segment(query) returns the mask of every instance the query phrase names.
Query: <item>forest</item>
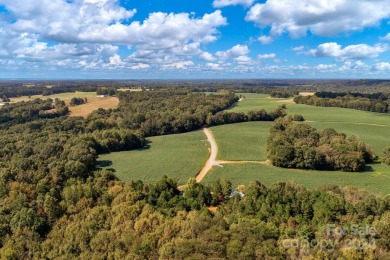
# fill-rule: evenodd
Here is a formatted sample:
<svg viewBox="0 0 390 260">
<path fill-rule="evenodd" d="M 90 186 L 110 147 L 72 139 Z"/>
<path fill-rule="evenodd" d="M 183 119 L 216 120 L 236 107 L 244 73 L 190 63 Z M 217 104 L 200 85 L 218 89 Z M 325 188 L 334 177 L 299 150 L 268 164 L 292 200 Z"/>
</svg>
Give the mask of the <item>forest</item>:
<svg viewBox="0 0 390 260">
<path fill-rule="evenodd" d="M 257 181 L 238 188 L 243 196 L 236 192 L 228 180 L 221 179 L 209 184 L 196 183 L 194 179 L 189 180 L 184 191 L 178 188 L 177 180 L 167 177 L 155 183 L 145 183 L 136 180 L 128 182 L 119 181 L 111 171 L 101 169 L 97 164 L 97 156 L 102 153 L 143 148 L 149 136 L 191 131 L 205 126 L 248 121 L 276 121 L 273 131 L 280 136 L 286 131 L 303 139 L 293 139 L 301 144 L 303 155 L 321 154 L 303 144 L 315 141 L 318 149 L 330 145 L 333 167 L 354 167 L 359 171 L 362 163 L 375 158 L 366 145 L 356 139 L 329 130 L 323 132 L 290 122 L 303 120 L 302 116 L 286 117 L 286 107 L 281 106 L 274 111 L 259 110 L 246 113 L 235 113 L 227 111 L 239 98 L 229 89 L 210 95 L 180 88 L 168 90 L 133 92 L 116 92 L 120 102 L 118 109 L 99 109 L 86 118 L 66 116 L 67 107 L 62 100 L 36 100 L 4 105 L 0 110 L 0 257 L 6 259 L 190 259 L 279 259 L 308 257 L 334 259 L 338 257 L 362 259 L 369 258 L 384 259 L 389 256 L 390 212 L 390 198 L 378 196 L 351 188 L 328 186 L 311 191 L 295 184 L 279 183 L 266 187 Z M 328 225 L 345 226 L 362 223 L 373 228 L 374 232 L 360 235 L 349 233 L 342 236 L 326 232 Z M 338 148 L 350 149 L 348 155 L 362 155 L 347 166 L 338 162 Z M 325 248 L 317 244 L 307 248 L 307 242 L 326 241 Z M 291 241 L 299 241 L 297 245 L 291 246 Z M 110 87 L 98 85 L 102 90 Z M 212 212 L 209 207 L 218 207 Z M 349 250 L 352 240 L 354 248 Z"/>
</svg>

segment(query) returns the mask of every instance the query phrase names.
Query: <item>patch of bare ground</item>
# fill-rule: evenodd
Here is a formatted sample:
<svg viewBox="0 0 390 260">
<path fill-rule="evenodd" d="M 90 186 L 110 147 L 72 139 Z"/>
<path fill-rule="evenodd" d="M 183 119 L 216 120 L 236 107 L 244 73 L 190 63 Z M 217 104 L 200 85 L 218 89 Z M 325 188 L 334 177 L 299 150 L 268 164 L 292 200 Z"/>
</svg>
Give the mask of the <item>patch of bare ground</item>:
<svg viewBox="0 0 390 260">
<path fill-rule="evenodd" d="M 316 93 L 314 92 L 300 92 L 299 95 L 302 96 L 312 96 Z"/>
</svg>

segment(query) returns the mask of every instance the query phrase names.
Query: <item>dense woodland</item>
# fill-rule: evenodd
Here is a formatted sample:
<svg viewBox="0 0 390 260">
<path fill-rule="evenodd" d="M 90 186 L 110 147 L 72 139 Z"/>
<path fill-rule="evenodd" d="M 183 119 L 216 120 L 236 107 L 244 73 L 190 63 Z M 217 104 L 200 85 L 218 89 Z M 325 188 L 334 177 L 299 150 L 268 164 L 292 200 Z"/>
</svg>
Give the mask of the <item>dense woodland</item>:
<svg viewBox="0 0 390 260">
<path fill-rule="evenodd" d="M 381 198 L 363 191 L 344 188 L 330 187 L 309 191 L 297 185 L 281 183 L 266 187 L 256 182 L 238 188 L 245 196 L 231 195 L 233 188 L 229 181 L 222 179 L 206 185 L 196 183 L 192 178 L 184 191 L 178 190 L 176 180 L 165 178 L 156 183 L 126 182 L 118 181 L 112 172 L 99 169 L 96 155 L 107 152 L 144 148 L 146 136 L 190 131 L 206 125 L 240 122 L 244 120 L 272 120 L 285 116 L 285 108 L 281 107 L 268 113 L 262 110 L 245 114 L 222 111 L 235 104 L 237 97 L 230 91 L 222 91 L 217 95 L 208 95 L 183 89 L 133 93 L 127 92 L 117 94 L 120 100 L 119 109 L 97 110 L 86 118 L 65 116 L 67 109 L 64 102 L 59 100 L 36 100 L 14 104 L 7 104 L 0 109 L 0 137 L 0 259 L 209 259 L 213 258 L 232 259 L 282 259 L 309 256 L 320 258 L 354 257 L 358 259 L 371 258 L 384 259 L 389 256 L 390 212 L 390 197 Z M 358 235 L 350 233 L 340 236 L 326 233 L 327 223 L 339 226 L 349 226 L 354 223 L 376 228 L 374 233 Z M 305 241 L 326 241 L 325 247 L 315 245 L 307 248 Z M 216 212 L 208 211 L 208 206 L 219 206 Z M 303 120 L 298 115 L 284 120 Z M 343 136 L 332 132 L 332 135 L 344 140 Z M 290 242 L 294 239 L 300 239 L 296 246 Z M 62 110 L 64 114 L 55 114 Z"/>
<path fill-rule="evenodd" d="M 269 158 L 272 164 L 279 167 L 324 170 L 338 170 L 352 172 L 363 171 L 366 163 L 373 162 L 376 158 L 369 146 L 354 136 L 347 136 L 342 133 L 338 133 L 333 129 L 325 129 L 320 131 L 306 124 L 298 124 L 294 123 L 289 119 L 280 119 L 276 120 L 270 132 L 267 149 Z"/>
<path fill-rule="evenodd" d="M 366 111 L 382 113 L 390 113 L 389 102 L 389 94 L 381 93 L 366 94 L 358 93 L 343 93 L 323 92 L 319 92 L 312 96 L 298 96 L 294 98 L 294 101 L 299 104 L 304 104 L 316 106 L 329 107 L 336 107 L 347 108 Z"/>
</svg>

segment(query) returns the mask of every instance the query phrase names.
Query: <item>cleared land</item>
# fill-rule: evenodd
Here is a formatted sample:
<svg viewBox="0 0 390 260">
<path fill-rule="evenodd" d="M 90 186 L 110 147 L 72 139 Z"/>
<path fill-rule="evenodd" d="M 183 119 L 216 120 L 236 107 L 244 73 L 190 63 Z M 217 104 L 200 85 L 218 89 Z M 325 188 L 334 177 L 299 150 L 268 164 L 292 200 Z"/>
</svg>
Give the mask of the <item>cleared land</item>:
<svg viewBox="0 0 390 260">
<path fill-rule="evenodd" d="M 242 95 L 243 99 L 230 109 L 233 112 L 242 112 L 255 111 L 259 110 L 263 108 L 267 110 L 271 110 L 281 105 L 280 103 L 276 103 L 276 101 L 284 101 L 288 102 L 289 99 L 270 98 L 269 95 L 264 94 L 246 93 L 237 93 L 237 95 Z"/>
<path fill-rule="evenodd" d="M 95 92 L 71 92 L 69 93 L 64 93 L 47 96 L 37 95 L 31 96 L 31 98 L 25 96 L 23 97 L 11 98 L 11 102 L 16 103 L 16 102 L 27 101 L 37 98 L 45 99 L 49 98 L 53 99 L 57 98 L 65 101 L 69 105 L 70 100 L 74 97 L 83 98 L 87 98 L 87 103 L 75 107 L 69 106 L 70 116 L 81 116 L 85 117 L 94 111 L 100 108 L 106 109 L 118 107 L 119 101 L 117 97 L 101 97 L 97 96 Z"/>
<path fill-rule="evenodd" d="M 266 142 L 269 135 L 269 130 L 273 123 L 271 122 L 248 122 L 244 123 L 216 126 L 211 128 L 216 139 L 219 148 L 219 152 L 217 158 L 219 160 L 247 160 L 262 161 L 267 159 L 266 150 Z"/>
<path fill-rule="evenodd" d="M 112 164 L 105 167 L 115 169 L 115 173 L 118 178 L 126 181 L 130 180 L 155 181 L 159 180 L 165 175 L 176 178 L 180 184 L 185 184 L 189 178 L 195 177 L 202 168 L 207 160 L 209 154 L 208 149 L 209 145 L 203 132 L 200 130 L 198 131 L 175 135 L 168 135 L 148 138 L 149 143 L 148 148 L 140 150 L 111 153 L 99 156 L 99 161 L 105 163 Z"/>
<path fill-rule="evenodd" d="M 310 125 L 319 129 L 332 128 L 350 135 L 356 135 L 370 145 L 378 155 L 382 155 L 383 148 L 390 145 L 390 115 L 340 108 L 327 108 L 293 104 L 289 104 L 289 99 L 273 99 L 261 94 L 241 94 L 247 97 L 231 110 L 237 112 L 243 112 L 262 109 L 273 109 L 286 102 L 288 114 L 302 114 Z M 207 182 L 219 178 L 225 178 L 233 181 L 233 185 L 246 184 L 253 180 L 258 180 L 266 184 L 270 184 L 280 181 L 293 181 L 309 188 L 317 187 L 325 184 L 350 185 L 385 194 L 390 193 L 390 166 L 378 164 L 370 165 L 364 173 L 349 173 L 339 172 L 291 170 L 258 164 L 234 164 L 221 167 L 214 167 L 203 181 Z M 218 160 L 266 160 L 266 142 L 272 122 L 249 122 L 213 127 L 212 129 L 219 148 Z"/>
<path fill-rule="evenodd" d="M 150 148 L 145 150 L 114 153 L 100 156 L 99 160 L 107 160 L 113 163 L 109 168 L 115 168 L 117 177 L 123 180 L 140 179 L 146 181 L 155 181 L 166 175 L 171 176 L 178 179 L 180 184 L 184 184 L 190 177 L 195 177 L 205 164 L 209 154 L 207 150 L 209 145 L 202 130 L 190 133 L 150 138 Z M 225 178 L 231 180 L 234 186 L 241 184 L 247 184 L 251 181 L 257 180 L 267 185 L 283 181 L 296 182 L 308 188 L 313 188 L 328 184 L 347 186 L 352 186 L 383 194 L 390 194 L 390 166 L 378 164 L 369 165 L 364 173 L 352 173 L 325 171 L 311 171 L 284 169 L 263 164 L 246 162 L 238 162 L 234 164 L 225 164 L 213 167 L 202 181 L 207 183 L 219 178 Z M 390 145 L 390 115 L 339 108 L 328 108 L 291 104 L 291 99 L 274 99 L 262 94 L 243 94 L 246 98 L 239 102 L 231 111 L 242 112 L 262 109 L 271 110 L 286 102 L 288 114 L 302 114 L 310 125 L 320 129 L 333 128 L 347 134 L 354 134 L 372 146 L 375 152 L 381 156 L 384 147 Z M 266 142 L 272 122 L 248 122 L 235 124 L 218 126 L 211 128 L 219 149 L 217 161 L 266 161 Z"/>
<path fill-rule="evenodd" d="M 275 167 L 270 165 L 256 164 L 229 164 L 222 167 L 214 167 L 212 171 L 209 172 L 203 180 L 204 183 L 208 183 L 220 178 L 224 178 L 229 180 L 233 183 L 233 187 L 236 187 L 241 184 L 246 185 L 252 181 L 257 180 L 266 185 L 270 185 L 279 182 L 294 182 L 311 189 L 325 185 L 330 184 L 342 186 L 354 186 L 358 188 L 367 190 L 375 193 L 386 194 L 390 194 L 390 178 L 389 167 L 382 165 L 369 165 L 366 172 L 359 173 L 355 173 L 324 171 L 316 171 L 292 170 Z"/>
</svg>

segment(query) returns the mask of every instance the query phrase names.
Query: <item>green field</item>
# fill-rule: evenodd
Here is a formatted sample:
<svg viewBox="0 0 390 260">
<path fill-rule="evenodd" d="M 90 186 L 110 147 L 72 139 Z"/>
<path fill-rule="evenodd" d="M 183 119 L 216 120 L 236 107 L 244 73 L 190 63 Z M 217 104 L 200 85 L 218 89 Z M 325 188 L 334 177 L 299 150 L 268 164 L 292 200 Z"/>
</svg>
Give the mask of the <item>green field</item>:
<svg viewBox="0 0 390 260">
<path fill-rule="evenodd" d="M 154 181 L 160 179 L 164 174 L 178 179 L 180 184 L 184 184 L 188 178 L 194 177 L 203 166 L 208 156 L 206 138 L 201 130 L 190 133 L 150 138 L 150 148 L 144 150 L 114 153 L 100 156 L 100 160 L 112 161 L 113 165 L 108 167 L 115 168 L 117 177 L 123 180 L 140 179 L 146 181 Z M 354 134 L 372 146 L 377 155 L 382 155 L 383 148 L 390 145 L 390 115 L 340 108 L 327 108 L 302 105 L 291 103 L 291 99 L 274 99 L 262 94 L 250 94 L 242 93 L 246 97 L 229 111 L 244 112 L 261 109 L 272 110 L 284 103 L 286 104 L 288 114 L 300 114 L 304 116 L 307 123 L 319 129 L 332 128 L 349 135 Z M 202 182 L 209 182 L 218 178 L 225 178 L 231 180 L 235 186 L 239 184 L 247 184 L 253 180 L 258 180 L 267 185 L 280 181 L 290 181 L 298 183 L 308 188 L 314 188 L 326 184 L 334 184 L 344 186 L 351 185 L 371 191 L 386 194 L 390 194 L 390 166 L 378 164 L 370 165 L 364 173 L 354 173 L 293 170 L 258 164 L 234 164 L 215 167 L 208 174 Z M 266 160 L 266 143 L 272 122 L 248 122 L 228 125 L 216 126 L 211 128 L 219 148 L 217 160 L 262 161 Z"/>
<path fill-rule="evenodd" d="M 262 94 L 241 94 L 247 97 L 231 110 L 237 112 L 245 112 L 262 108 L 271 110 L 286 102 L 288 114 L 300 114 L 304 116 L 308 124 L 319 129 L 332 128 L 350 135 L 356 135 L 372 147 L 380 157 L 385 146 L 390 146 L 390 114 L 375 113 L 341 108 L 328 108 L 294 104 L 289 99 L 272 99 Z M 210 181 L 216 178 L 226 178 L 232 181 L 235 185 L 246 184 L 252 180 L 259 180 L 267 185 L 280 181 L 293 181 L 301 184 L 309 188 L 313 188 L 325 184 L 350 185 L 376 192 L 390 194 L 390 166 L 378 164 L 370 165 L 368 172 L 360 173 L 352 173 L 317 171 L 304 171 L 284 169 L 266 165 L 252 164 L 236 164 L 217 167 L 207 175 L 204 181 Z M 262 161 L 266 159 L 266 142 L 272 122 L 249 122 L 236 124 L 211 127 L 219 148 L 218 160 L 255 160 Z"/>
<path fill-rule="evenodd" d="M 252 181 L 257 180 L 268 186 L 278 182 L 294 182 L 304 186 L 307 188 L 312 189 L 323 185 L 330 184 L 342 186 L 353 186 L 373 192 L 383 194 L 390 194 L 390 172 L 388 166 L 380 165 L 368 165 L 368 172 L 354 173 L 327 171 L 311 171 L 284 169 L 268 165 L 254 164 L 231 164 L 229 165 L 223 165 L 223 167 L 214 167 L 203 180 L 204 183 L 211 182 L 216 179 L 223 178 L 230 180 L 233 184 L 233 187 L 237 187 L 237 185 L 242 184 L 247 185 Z"/>
<path fill-rule="evenodd" d="M 231 110 L 236 112 L 240 111 L 245 112 L 264 108 L 270 111 L 284 103 L 287 105 L 287 113 L 292 115 L 295 114 L 302 114 L 306 120 L 308 124 L 319 129 L 332 128 L 350 135 L 356 135 L 364 141 L 372 146 L 375 151 L 380 156 L 385 146 L 390 146 L 390 114 L 377 113 L 341 108 L 330 108 L 310 106 L 291 103 L 291 99 L 272 99 L 263 94 L 253 94 L 239 93 L 247 98 L 241 101 L 240 101 L 238 105 Z M 233 146 L 239 144 L 236 142 Z M 228 150 L 225 154 L 229 154 Z M 245 132 L 247 130 L 240 130 Z"/>
<path fill-rule="evenodd" d="M 220 160 L 267 160 L 266 149 L 266 142 L 269 135 L 269 130 L 273 123 L 271 122 L 247 122 L 245 123 L 241 123 L 217 126 L 211 128 L 211 129 L 216 140 L 219 148 L 217 159 Z"/>
<path fill-rule="evenodd" d="M 272 110 L 285 103 L 291 103 L 291 99 L 284 99 L 272 98 L 268 95 L 264 94 L 246 93 L 237 93 L 237 95 L 242 95 L 244 98 L 240 101 L 233 107 L 229 111 L 236 112 L 240 112 L 257 111 L 261 109 Z"/>
<path fill-rule="evenodd" d="M 178 180 L 179 184 L 185 184 L 189 178 L 196 176 L 207 160 L 208 156 L 208 143 L 202 131 L 197 131 L 188 133 L 176 135 L 168 135 L 148 138 L 149 144 L 147 149 L 112 153 L 99 156 L 98 161 L 111 164 L 105 168 L 115 169 L 115 173 L 118 178 L 125 181 L 132 180 L 140 180 L 148 182 L 152 181 L 156 181 L 160 179 L 165 175 L 172 177 Z"/>
</svg>

